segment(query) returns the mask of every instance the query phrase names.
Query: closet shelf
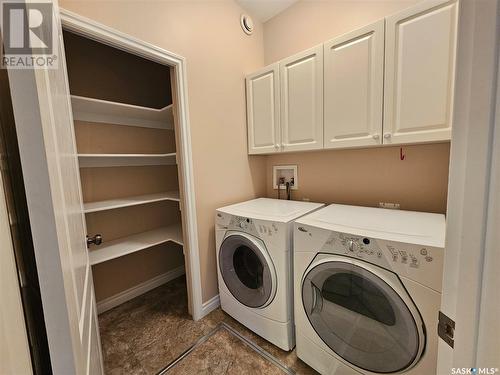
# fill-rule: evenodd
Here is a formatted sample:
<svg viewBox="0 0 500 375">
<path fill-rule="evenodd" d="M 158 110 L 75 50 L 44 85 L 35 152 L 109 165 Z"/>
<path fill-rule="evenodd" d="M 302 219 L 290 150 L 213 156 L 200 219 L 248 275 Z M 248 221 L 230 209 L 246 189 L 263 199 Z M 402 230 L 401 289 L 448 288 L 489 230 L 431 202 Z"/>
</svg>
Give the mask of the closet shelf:
<svg viewBox="0 0 500 375">
<path fill-rule="evenodd" d="M 166 154 L 78 154 L 79 164 L 80 168 L 91 167 L 109 167 L 132 166 L 164 165 L 176 165 L 176 153 L 168 153 Z"/>
<path fill-rule="evenodd" d="M 92 250 L 89 251 L 89 256 L 91 265 L 97 264 L 145 249 L 149 248 L 153 246 L 168 242 L 173 242 L 183 246 L 182 235 L 182 228 L 180 224 L 174 224 L 172 225 L 145 232 L 106 242 Z"/>
<path fill-rule="evenodd" d="M 170 191 L 167 192 L 120 198 L 113 199 L 93 202 L 84 203 L 84 212 L 89 213 L 133 206 L 163 201 L 180 201 L 179 191 Z"/>
<path fill-rule="evenodd" d="M 172 104 L 161 109 L 150 108 L 122 103 L 103 100 L 79 96 L 71 95 L 71 98 L 74 120 L 120 125 L 132 126 L 162 129 L 173 129 L 174 125 L 172 109 Z"/>
</svg>

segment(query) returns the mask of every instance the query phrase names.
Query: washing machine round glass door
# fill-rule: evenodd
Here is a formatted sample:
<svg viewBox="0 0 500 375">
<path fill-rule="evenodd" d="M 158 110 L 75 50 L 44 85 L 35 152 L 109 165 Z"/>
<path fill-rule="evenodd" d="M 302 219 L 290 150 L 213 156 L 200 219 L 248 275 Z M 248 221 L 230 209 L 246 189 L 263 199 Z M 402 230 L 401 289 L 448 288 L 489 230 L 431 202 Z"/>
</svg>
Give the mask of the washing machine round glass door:
<svg viewBox="0 0 500 375">
<path fill-rule="evenodd" d="M 390 373 L 402 371 L 414 365 L 421 355 L 425 343 L 422 320 L 411 299 L 404 295 L 404 288 L 397 277 L 401 287 L 400 294 L 380 277 L 361 266 L 349 262 L 337 261 L 323 261 L 312 267 L 304 277 L 302 287 L 302 298 L 305 311 L 311 325 L 326 345 L 344 360 L 360 369 L 376 373 Z"/>
<path fill-rule="evenodd" d="M 250 235 L 243 233 L 235 233 L 227 236 L 223 241 L 219 249 L 219 268 L 226 286 L 230 292 L 238 301 L 246 306 L 254 308 L 261 308 L 266 306 L 271 302 L 274 297 L 276 286 L 276 280 L 275 271 L 271 260 L 262 241 Z"/>
</svg>

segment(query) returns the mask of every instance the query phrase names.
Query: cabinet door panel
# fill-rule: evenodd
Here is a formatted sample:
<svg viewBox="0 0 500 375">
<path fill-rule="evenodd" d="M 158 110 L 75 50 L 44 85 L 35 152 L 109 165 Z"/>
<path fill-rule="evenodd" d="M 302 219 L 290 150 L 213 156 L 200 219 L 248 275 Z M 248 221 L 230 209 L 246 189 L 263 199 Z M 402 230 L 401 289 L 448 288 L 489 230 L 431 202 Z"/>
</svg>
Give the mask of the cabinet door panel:
<svg viewBox="0 0 500 375">
<path fill-rule="evenodd" d="M 386 51 L 384 113 L 384 143 L 404 143 L 449 140 L 451 136 L 456 43 L 457 13 L 457 2 L 451 1 L 434 0 L 424 2 L 388 18 L 386 25 Z"/>
<path fill-rule="evenodd" d="M 384 31 L 384 19 L 377 22 L 329 41 L 324 44 L 324 93 L 325 97 L 324 106 L 324 148 L 355 147 L 377 145 L 381 143 L 383 98 Z"/>
<path fill-rule="evenodd" d="M 279 151 L 279 64 L 274 64 L 250 75 L 246 79 L 247 107 L 248 143 L 248 150 L 249 154 L 271 153 Z"/>
<path fill-rule="evenodd" d="M 323 66 L 322 45 L 282 60 L 280 64 L 281 96 L 281 115 L 282 147 L 283 151 L 294 151 L 319 149 L 323 147 Z"/>
</svg>

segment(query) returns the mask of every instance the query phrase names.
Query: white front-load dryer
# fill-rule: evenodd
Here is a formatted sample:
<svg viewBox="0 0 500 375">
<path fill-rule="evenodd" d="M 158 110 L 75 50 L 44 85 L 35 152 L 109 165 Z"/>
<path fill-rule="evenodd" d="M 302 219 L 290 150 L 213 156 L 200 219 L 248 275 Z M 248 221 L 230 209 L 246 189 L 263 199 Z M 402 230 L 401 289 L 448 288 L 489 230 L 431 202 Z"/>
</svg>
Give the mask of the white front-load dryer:
<svg viewBox="0 0 500 375">
<path fill-rule="evenodd" d="M 445 226 L 444 215 L 341 205 L 334 204 L 317 211 L 296 221 L 294 233 L 294 264 L 296 344 L 298 357 L 322 374 L 349 375 L 399 373 L 415 375 L 436 373 L 438 311 L 440 307 Z"/>
<path fill-rule="evenodd" d="M 323 206 L 315 203 L 261 198 L 221 208 L 216 211 L 216 249 L 219 292 L 222 309 L 238 321 L 262 337 L 284 350 L 291 350 L 295 345 L 293 325 L 293 298 L 292 247 L 293 221 L 298 218 Z"/>
</svg>

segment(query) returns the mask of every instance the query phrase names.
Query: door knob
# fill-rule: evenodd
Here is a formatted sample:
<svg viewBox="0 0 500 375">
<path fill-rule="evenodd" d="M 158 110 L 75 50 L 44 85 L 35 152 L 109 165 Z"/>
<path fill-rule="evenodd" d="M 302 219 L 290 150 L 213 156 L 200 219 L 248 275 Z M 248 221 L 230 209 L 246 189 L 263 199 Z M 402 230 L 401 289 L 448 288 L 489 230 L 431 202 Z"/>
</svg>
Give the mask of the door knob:
<svg viewBox="0 0 500 375">
<path fill-rule="evenodd" d="M 101 234 L 97 234 L 91 237 L 87 236 L 86 237 L 87 246 L 88 248 L 91 244 L 98 245 L 102 244 L 102 236 Z"/>
</svg>

